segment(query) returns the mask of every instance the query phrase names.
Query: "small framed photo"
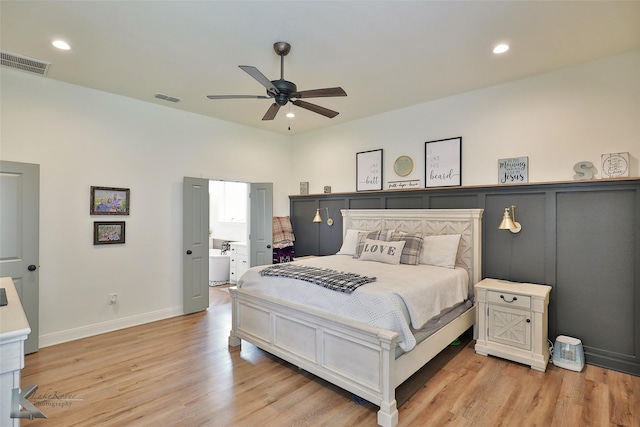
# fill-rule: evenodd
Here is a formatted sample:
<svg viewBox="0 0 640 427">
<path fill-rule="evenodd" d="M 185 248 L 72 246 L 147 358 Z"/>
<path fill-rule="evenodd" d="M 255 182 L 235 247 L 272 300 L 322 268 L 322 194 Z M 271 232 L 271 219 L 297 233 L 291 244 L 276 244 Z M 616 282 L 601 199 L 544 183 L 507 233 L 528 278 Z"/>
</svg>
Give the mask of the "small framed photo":
<svg viewBox="0 0 640 427">
<path fill-rule="evenodd" d="M 516 158 L 498 159 L 498 184 L 507 184 L 528 183 L 528 157 L 520 157 Z"/>
<path fill-rule="evenodd" d="M 123 221 L 100 222 L 96 221 L 94 224 L 94 232 L 93 243 L 94 245 L 113 244 L 121 244 L 125 243 L 125 222 Z"/>
<path fill-rule="evenodd" d="M 356 153 L 356 191 L 382 190 L 383 184 L 383 150 L 381 149 Z"/>
<path fill-rule="evenodd" d="M 616 153 L 604 154 L 601 156 L 602 164 L 602 178 L 612 178 L 629 177 L 629 152 L 623 152 L 621 153 Z"/>
<path fill-rule="evenodd" d="M 305 195 L 309 194 L 309 182 L 300 182 L 300 193 L 301 195 Z"/>
<path fill-rule="evenodd" d="M 453 138 L 431 141 L 425 143 L 425 187 L 461 186 L 461 149 L 462 137 Z"/>
<path fill-rule="evenodd" d="M 90 215 L 129 215 L 130 201 L 130 190 L 126 188 L 103 187 L 91 186 L 90 195 Z"/>
</svg>

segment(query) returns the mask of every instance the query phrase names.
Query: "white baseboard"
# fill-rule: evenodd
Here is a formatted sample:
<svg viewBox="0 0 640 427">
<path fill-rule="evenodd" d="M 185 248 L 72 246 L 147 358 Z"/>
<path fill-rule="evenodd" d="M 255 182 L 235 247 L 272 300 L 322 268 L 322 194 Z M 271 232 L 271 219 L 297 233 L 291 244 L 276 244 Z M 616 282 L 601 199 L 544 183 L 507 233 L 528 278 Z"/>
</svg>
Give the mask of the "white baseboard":
<svg viewBox="0 0 640 427">
<path fill-rule="evenodd" d="M 99 323 L 66 330 L 49 334 L 39 336 L 39 347 L 42 348 L 71 341 L 131 327 L 169 318 L 179 316 L 183 314 L 183 308 L 180 306 L 122 318 Z"/>
</svg>

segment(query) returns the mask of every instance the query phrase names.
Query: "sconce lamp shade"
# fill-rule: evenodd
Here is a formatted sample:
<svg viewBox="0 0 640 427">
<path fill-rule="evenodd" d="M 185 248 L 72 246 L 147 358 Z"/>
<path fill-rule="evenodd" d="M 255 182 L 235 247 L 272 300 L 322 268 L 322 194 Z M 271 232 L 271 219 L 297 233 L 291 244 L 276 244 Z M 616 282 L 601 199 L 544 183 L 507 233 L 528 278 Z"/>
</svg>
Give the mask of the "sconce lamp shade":
<svg viewBox="0 0 640 427">
<path fill-rule="evenodd" d="M 498 228 L 505 230 L 509 230 L 513 233 L 517 233 L 521 231 L 521 225 L 515 221 L 515 211 L 516 205 L 512 205 L 505 208 L 503 218 Z"/>
<path fill-rule="evenodd" d="M 328 218 L 327 220 L 327 224 L 328 226 L 332 226 L 334 222 L 332 218 L 329 216 L 329 212 L 328 207 L 324 207 L 326 208 L 317 208 L 316 213 L 312 221 L 316 223 L 320 223 L 323 221 L 320 213 L 320 209 L 326 209 Z"/>
<path fill-rule="evenodd" d="M 510 212 L 508 207 L 506 207 L 504 213 L 503 218 L 498 228 L 501 229 L 510 229 L 515 228 L 515 225 L 511 217 Z"/>
<path fill-rule="evenodd" d="M 317 208 L 316 213 L 313 219 L 313 222 L 318 223 L 322 222 L 322 218 L 320 214 L 320 209 L 318 209 Z"/>
</svg>

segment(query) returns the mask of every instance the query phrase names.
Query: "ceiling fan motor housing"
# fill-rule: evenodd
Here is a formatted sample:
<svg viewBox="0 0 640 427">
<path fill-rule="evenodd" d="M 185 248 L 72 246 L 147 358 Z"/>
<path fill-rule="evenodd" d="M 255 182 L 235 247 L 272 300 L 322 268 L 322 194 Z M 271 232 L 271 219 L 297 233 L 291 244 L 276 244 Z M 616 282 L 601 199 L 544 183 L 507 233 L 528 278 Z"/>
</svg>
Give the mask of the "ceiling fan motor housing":
<svg viewBox="0 0 640 427">
<path fill-rule="evenodd" d="M 279 92 L 275 96 L 275 101 L 278 105 L 282 106 L 286 105 L 290 98 L 290 95 L 297 92 L 297 87 L 294 83 L 281 79 L 272 81 L 273 85 L 277 88 Z"/>
</svg>

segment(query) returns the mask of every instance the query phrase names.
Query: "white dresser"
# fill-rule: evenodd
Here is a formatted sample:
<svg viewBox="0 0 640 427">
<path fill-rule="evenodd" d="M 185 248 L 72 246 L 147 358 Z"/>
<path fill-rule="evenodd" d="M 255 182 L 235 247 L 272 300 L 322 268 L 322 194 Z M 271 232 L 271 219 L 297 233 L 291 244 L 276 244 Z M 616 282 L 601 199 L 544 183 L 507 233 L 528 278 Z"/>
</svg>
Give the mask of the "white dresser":
<svg viewBox="0 0 640 427">
<path fill-rule="evenodd" d="M 230 245 L 230 284 L 236 284 L 239 278 L 246 272 L 249 267 L 248 254 L 248 249 L 246 243 L 242 242 L 232 242 Z"/>
<path fill-rule="evenodd" d="M 549 359 L 548 328 L 548 315 L 547 311 L 551 286 L 511 282 L 493 279 L 485 279 L 475 285 L 476 300 L 478 305 L 477 314 L 477 325 L 478 337 L 475 347 L 476 352 L 485 356 L 489 354 L 529 365 L 536 370 L 545 371 Z"/>
<path fill-rule="evenodd" d="M 24 343 L 31 331 L 28 322 L 12 279 L 4 276 L 0 281 L 0 288 L 5 288 L 9 305 L 0 306 L 0 427 L 19 427 L 20 419 L 10 417 L 12 393 L 12 389 L 20 389 L 20 371 L 24 366 Z"/>
</svg>

